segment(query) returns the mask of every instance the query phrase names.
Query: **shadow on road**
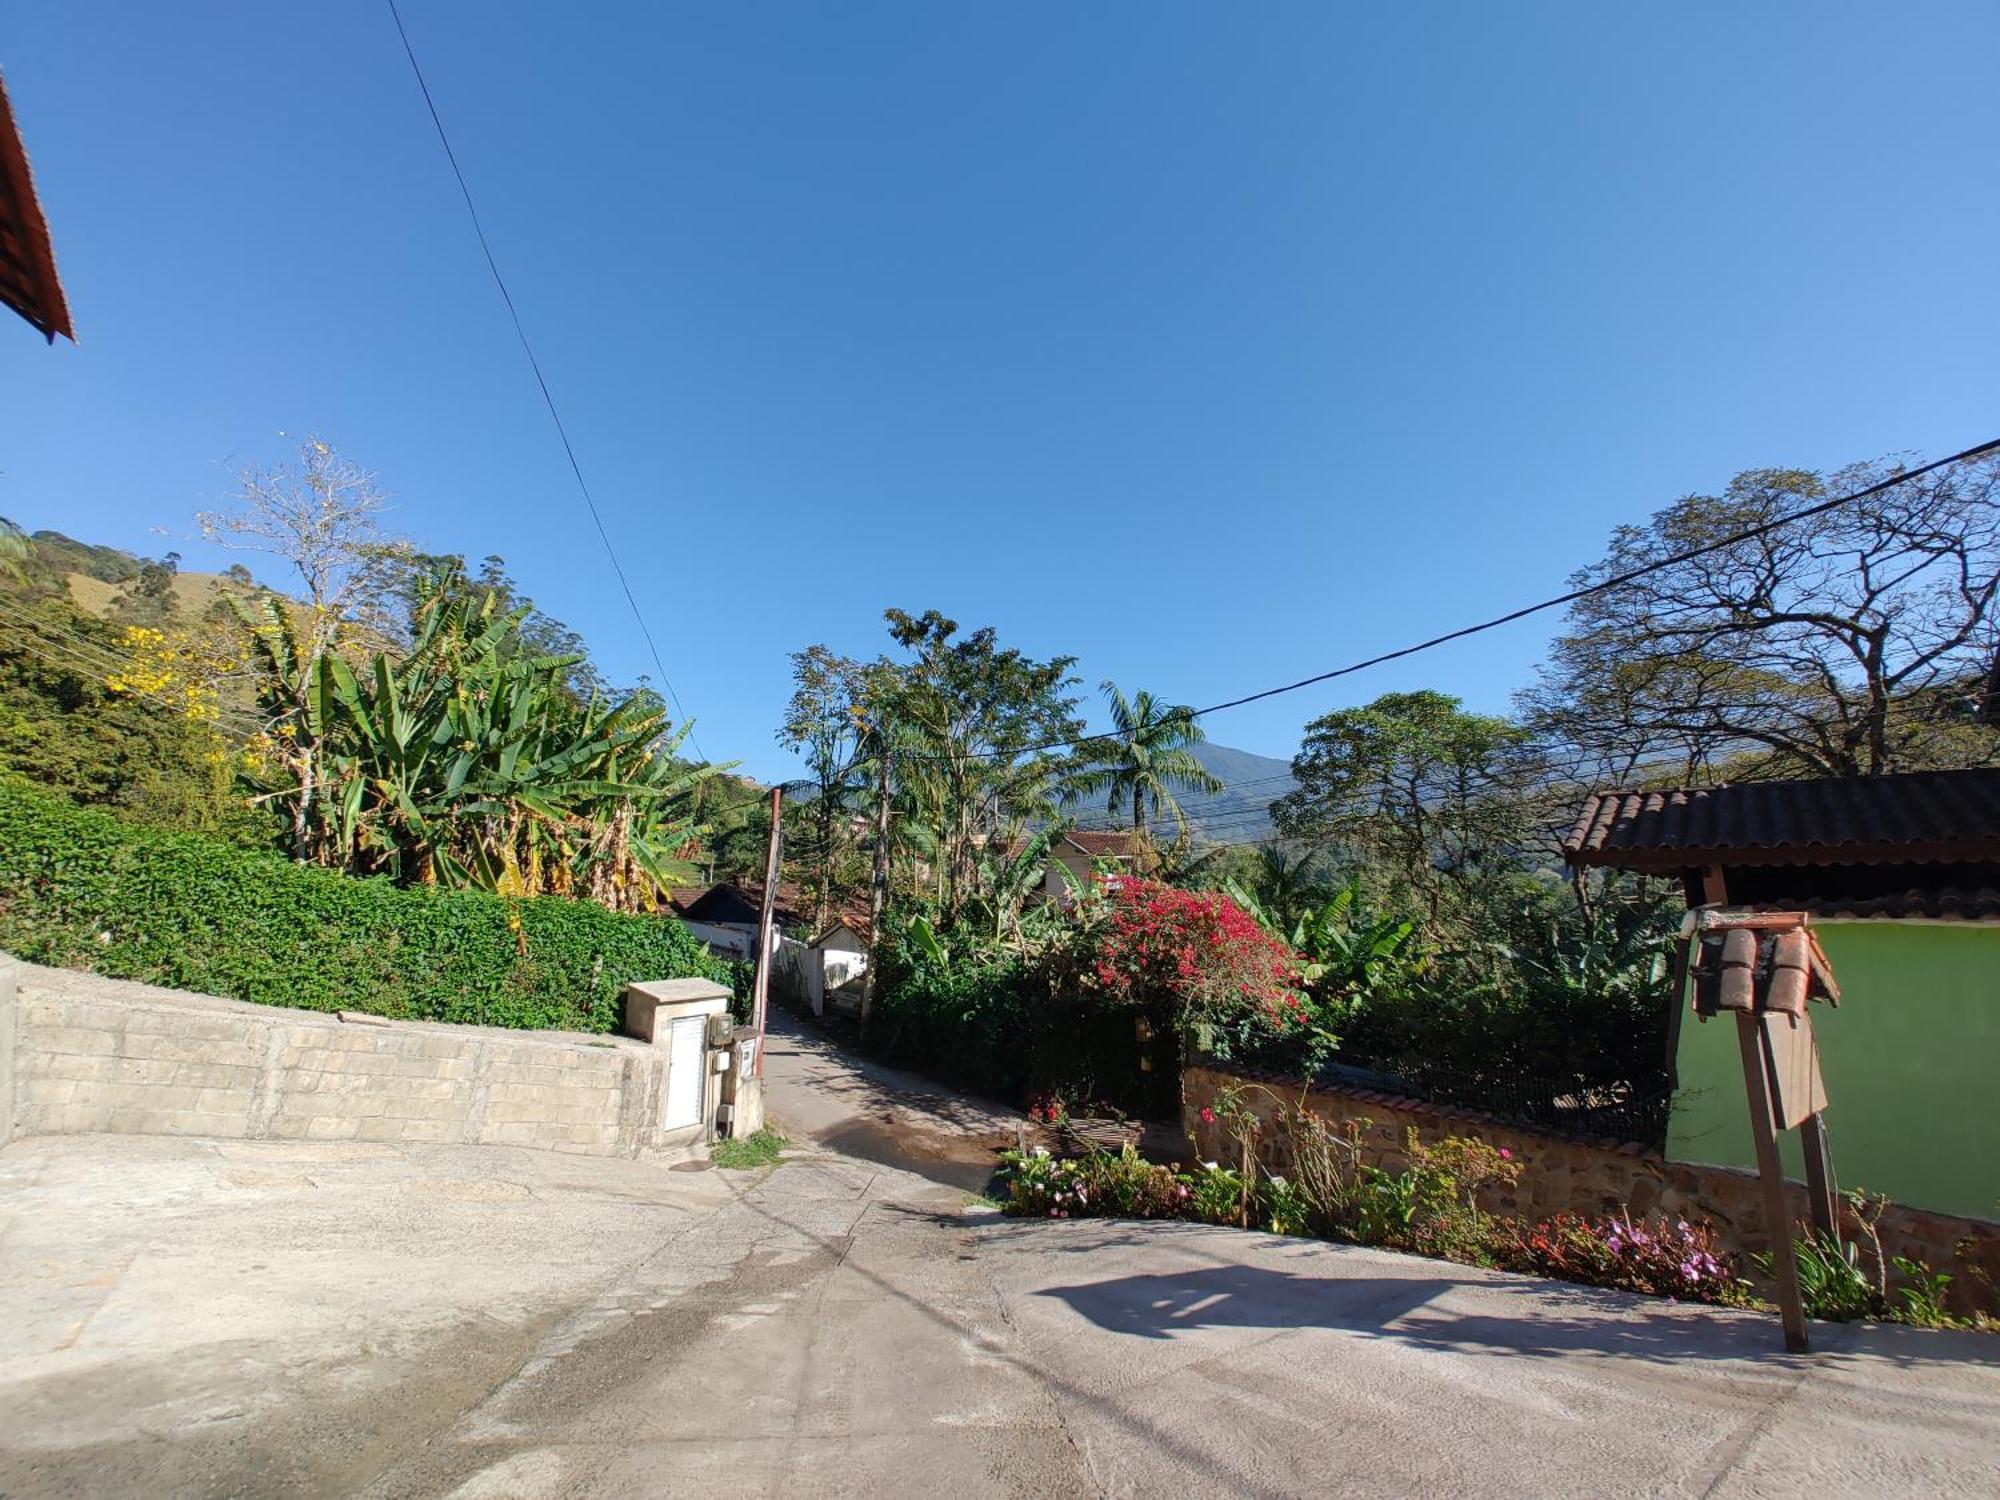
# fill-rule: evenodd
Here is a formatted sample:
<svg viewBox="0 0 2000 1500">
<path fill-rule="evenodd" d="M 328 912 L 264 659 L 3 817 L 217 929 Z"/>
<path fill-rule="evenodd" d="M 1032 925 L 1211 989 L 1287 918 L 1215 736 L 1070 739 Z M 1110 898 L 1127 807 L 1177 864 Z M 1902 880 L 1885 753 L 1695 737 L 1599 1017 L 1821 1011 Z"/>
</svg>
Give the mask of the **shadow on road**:
<svg viewBox="0 0 2000 1500">
<path fill-rule="evenodd" d="M 1299 1275 L 1266 1267 L 1230 1265 L 1045 1288 L 1035 1294 L 1063 1301 L 1084 1318 L 1107 1331 L 1157 1340 L 1207 1328 L 1321 1328 L 1389 1339 L 1434 1349 L 1553 1358 L 1597 1355 L 1654 1361 L 1726 1360 L 1795 1365 L 1815 1358 L 1784 1353 L 1775 1318 L 1679 1305 L 1644 1297 L 1523 1280 L 1445 1274 L 1407 1277 Z M 1931 1331 L 1892 1325 L 1815 1324 L 1812 1338 L 1821 1357 L 1861 1350 L 1904 1366 L 1934 1362 L 2000 1364 L 2000 1340 L 1989 1334 Z M 1440 1299 L 1461 1286 L 1482 1305 L 1472 1312 L 1440 1304 Z"/>
</svg>

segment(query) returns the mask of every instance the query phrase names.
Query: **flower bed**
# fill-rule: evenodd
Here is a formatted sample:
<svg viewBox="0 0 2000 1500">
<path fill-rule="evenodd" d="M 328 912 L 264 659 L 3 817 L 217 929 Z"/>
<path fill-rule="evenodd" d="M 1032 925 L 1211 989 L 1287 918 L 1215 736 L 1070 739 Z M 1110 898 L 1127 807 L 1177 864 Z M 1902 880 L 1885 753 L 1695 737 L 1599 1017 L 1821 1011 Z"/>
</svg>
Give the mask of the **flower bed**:
<svg viewBox="0 0 2000 1500">
<path fill-rule="evenodd" d="M 1179 1219 L 1365 1244 L 1621 1290 L 1731 1306 L 1750 1306 L 1757 1300 L 1732 1257 L 1718 1250 L 1708 1227 L 1677 1220 L 1635 1220 L 1621 1215 L 1592 1220 L 1566 1215 L 1531 1225 L 1479 1211 L 1474 1198 L 1479 1184 L 1505 1174 L 1510 1164 L 1501 1153 L 1477 1141 L 1456 1137 L 1428 1148 L 1412 1141 L 1412 1167 L 1398 1175 L 1358 1163 L 1352 1172 L 1325 1173 L 1320 1163 L 1294 1180 L 1207 1162 L 1188 1172 L 1146 1161 L 1132 1147 L 1062 1159 L 1043 1150 L 1008 1154 L 1006 1212 L 1022 1217 Z M 1328 1131 L 1328 1144 L 1338 1154 L 1341 1138 Z"/>
</svg>

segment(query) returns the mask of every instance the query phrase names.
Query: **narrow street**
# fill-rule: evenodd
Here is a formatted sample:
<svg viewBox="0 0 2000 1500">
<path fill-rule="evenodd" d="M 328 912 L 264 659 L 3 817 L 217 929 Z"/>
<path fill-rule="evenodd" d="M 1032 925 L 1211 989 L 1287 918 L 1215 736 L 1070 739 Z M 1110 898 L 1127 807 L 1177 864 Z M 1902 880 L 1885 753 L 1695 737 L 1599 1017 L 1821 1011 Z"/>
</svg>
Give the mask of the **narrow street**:
<svg viewBox="0 0 2000 1500">
<path fill-rule="evenodd" d="M 765 1068 L 766 1115 L 792 1139 L 870 1162 L 895 1167 L 973 1193 L 987 1192 L 999 1163 L 998 1152 L 1015 1147 L 1024 1131 L 1034 1130 L 1021 1111 L 951 1090 L 921 1075 L 877 1064 L 843 1047 L 811 1023 L 774 1004 L 770 1010 Z"/>
</svg>

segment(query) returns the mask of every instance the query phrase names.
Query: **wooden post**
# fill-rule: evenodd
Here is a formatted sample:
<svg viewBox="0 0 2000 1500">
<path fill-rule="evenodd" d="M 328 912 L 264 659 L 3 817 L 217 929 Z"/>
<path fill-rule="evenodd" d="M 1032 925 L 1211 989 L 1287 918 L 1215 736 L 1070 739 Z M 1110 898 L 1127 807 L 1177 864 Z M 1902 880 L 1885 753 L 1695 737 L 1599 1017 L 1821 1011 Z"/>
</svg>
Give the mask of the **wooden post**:
<svg viewBox="0 0 2000 1500">
<path fill-rule="evenodd" d="M 763 1076 L 770 972 L 775 958 L 774 911 L 781 860 L 782 807 L 783 786 L 776 786 L 771 789 L 770 819 L 765 876 L 760 912 L 758 954 L 754 976 L 752 1025 L 757 1039 L 753 1077 Z"/>
<path fill-rule="evenodd" d="M 875 840 L 872 875 L 867 967 L 864 971 L 860 1013 L 860 1027 L 865 1036 L 871 1015 L 873 994 L 878 966 L 878 952 L 886 904 L 889 870 L 890 774 L 890 754 L 885 742 L 881 747 L 878 768 Z"/>
<path fill-rule="evenodd" d="M 1758 1019 L 1752 1012 L 1737 1012 L 1736 1019 L 1750 1114 L 1750 1121 L 1771 1244 L 1771 1253 L 1786 1348 L 1795 1353 L 1808 1349 L 1807 1330 L 1798 1278 L 1781 1162 L 1778 1152 L 1771 1095 Z"/>
<path fill-rule="evenodd" d="M 1815 1230 L 1837 1242 L 1839 1235 L 1838 1205 L 1833 1191 L 1830 1155 L 1822 1113 L 1814 1112 L 1800 1124 L 1800 1135 L 1804 1158 L 1810 1214 Z"/>
</svg>

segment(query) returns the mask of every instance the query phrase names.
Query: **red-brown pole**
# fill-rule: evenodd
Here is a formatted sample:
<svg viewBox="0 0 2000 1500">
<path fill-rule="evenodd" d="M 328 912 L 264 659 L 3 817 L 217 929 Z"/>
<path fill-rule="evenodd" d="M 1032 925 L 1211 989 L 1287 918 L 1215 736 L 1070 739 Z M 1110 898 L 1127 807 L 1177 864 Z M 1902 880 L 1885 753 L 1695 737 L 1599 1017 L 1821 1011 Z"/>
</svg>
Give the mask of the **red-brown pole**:
<svg viewBox="0 0 2000 1500">
<path fill-rule="evenodd" d="M 781 842 L 783 786 L 776 786 L 771 789 L 770 818 L 765 876 L 761 906 L 757 957 L 754 976 L 752 1025 L 757 1038 L 753 1076 L 763 1077 L 767 1011 L 770 973 L 775 957 L 774 911 L 781 859 Z"/>
</svg>

